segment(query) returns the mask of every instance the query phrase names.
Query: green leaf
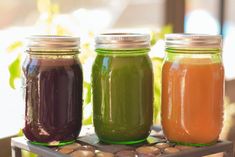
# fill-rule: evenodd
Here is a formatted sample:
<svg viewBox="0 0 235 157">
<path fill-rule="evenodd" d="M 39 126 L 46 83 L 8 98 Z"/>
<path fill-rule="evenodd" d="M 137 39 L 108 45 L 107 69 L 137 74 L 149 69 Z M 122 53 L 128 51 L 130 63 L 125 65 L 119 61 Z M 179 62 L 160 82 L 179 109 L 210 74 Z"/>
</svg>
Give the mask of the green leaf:
<svg viewBox="0 0 235 157">
<path fill-rule="evenodd" d="M 14 42 L 7 47 L 7 52 L 13 52 L 17 49 L 23 46 L 23 43 L 20 41 L 16 41 Z"/>
<path fill-rule="evenodd" d="M 151 46 L 155 45 L 158 40 L 163 39 L 164 39 L 165 34 L 168 34 L 173 32 L 173 27 L 171 25 L 167 25 L 163 27 L 162 27 L 160 31 L 158 32 L 153 31 L 150 33 L 151 39 Z"/>
<path fill-rule="evenodd" d="M 85 99 L 85 104 L 89 104 L 91 101 L 91 84 L 85 83 L 87 84 L 83 86 L 88 89 L 87 90 L 87 91 Z"/>
<path fill-rule="evenodd" d="M 83 125 L 88 125 L 92 124 L 92 115 L 90 115 L 87 119 L 83 119 Z"/>
<path fill-rule="evenodd" d="M 162 58 L 154 57 L 156 58 L 152 58 L 153 67 L 154 71 L 154 124 L 159 124 L 160 120 L 160 113 L 159 115 L 161 107 L 160 105 L 161 103 L 161 75 L 163 59 Z"/>
<path fill-rule="evenodd" d="M 23 130 L 21 128 L 19 132 L 18 131 L 18 136 L 23 136 Z"/>
<path fill-rule="evenodd" d="M 92 105 L 90 104 L 91 102 L 91 95 L 92 97 L 91 90 L 91 84 L 87 82 L 84 81 L 83 84 L 84 91 L 85 95 L 83 108 L 83 112 L 85 112 L 84 108 L 88 105 Z M 85 119 L 83 116 L 83 125 L 88 125 L 92 124 L 92 113 L 91 113 L 88 118 Z"/>
<path fill-rule="evenodd" d="M 158 39 L 157 40 L 157 36 L 156 32 L 152 31 L 150 34 L 151 38 L 150 43 L 151 41 L 151 46 L 155 45 Z"/>
<path fill-rule="evenodd" d="M 158 39 L 164 39 L 165 34 L 168 34 L 173 32 L 173 28 L 172 25 L 167 25 L 163 27 L 162 28 L 159 34 Z"/>
<path fill-rule="evenodd" d="M 32 153 L 24 150 L 22 150 L 22 156 L 25 157 L 38 157 L 38 155 Z"/>
<path fill-rule="evenodd" d="M 19 54 L 15 60 L 8 66 L 8 69 L 10 74 L 9 83 L 11 88 L 15 89 L 15 81 L 18 77 L 19 79 L 21 75 L 21 55 Z"/>
</svg>

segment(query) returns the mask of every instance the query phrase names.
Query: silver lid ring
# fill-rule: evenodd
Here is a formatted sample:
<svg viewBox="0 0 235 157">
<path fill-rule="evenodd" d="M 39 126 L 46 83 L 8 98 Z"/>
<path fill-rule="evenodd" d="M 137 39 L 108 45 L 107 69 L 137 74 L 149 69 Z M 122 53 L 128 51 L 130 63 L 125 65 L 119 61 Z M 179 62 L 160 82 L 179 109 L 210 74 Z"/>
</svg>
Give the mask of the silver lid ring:
<svg viewBox="0 0 235 157">
<path fill-rule="evenodd" d="M 150 48 L 150 35 L 146 34 L 136 33 L 105 33 L 98 35 L 95 39 L 95 48 L 98 49 L 118 50 L 130 50 L 135 49 Z"/>
<path fill-rule="evenodd" d="M 76 37 L 67 36 L 63 36 L 45 35 L 33 35 L 35 36 L 28 37 L 27 40 L 28 41 L 26 47 L 27 47 L 26 50 L 29 51 L 78 51 L 79 49 L 80 42 L 80 38 Z"/>
<path fill-rule="evenodd" d="M 222 49 L 222 39 L 220 35 L 213 35 L 195 34 L 168 34 L 166 35 L 165 36 L 165 40 L 166 48 L 199 48 L 218 49 Z"/>
</svg>

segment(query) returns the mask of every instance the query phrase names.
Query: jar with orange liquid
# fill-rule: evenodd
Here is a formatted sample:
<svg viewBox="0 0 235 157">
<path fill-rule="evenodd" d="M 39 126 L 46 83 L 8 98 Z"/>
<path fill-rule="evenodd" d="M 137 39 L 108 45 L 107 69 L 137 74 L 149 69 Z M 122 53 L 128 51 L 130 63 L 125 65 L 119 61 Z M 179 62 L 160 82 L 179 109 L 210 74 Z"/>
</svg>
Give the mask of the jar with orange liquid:
<svg viewBox="0 0 235 157">
<path fill-rule="evenodd" d="M 177 144 L 200 146 L 209 145 L 215 143 L 218 139 L 222 128 L 223 118 L 223 108 L 224 86 L 224 70 L 221 57 L 222 41 L 220 36 L 212 35 L 179 34 L 178 34 L 170 34 L 166 36 L 166 55 L 163 66 L 162 73 L 162 97 L 161 101 L 162 105 L 161 110 L 161 120 L 164 134 L 168 140 Z"/>
</svg>

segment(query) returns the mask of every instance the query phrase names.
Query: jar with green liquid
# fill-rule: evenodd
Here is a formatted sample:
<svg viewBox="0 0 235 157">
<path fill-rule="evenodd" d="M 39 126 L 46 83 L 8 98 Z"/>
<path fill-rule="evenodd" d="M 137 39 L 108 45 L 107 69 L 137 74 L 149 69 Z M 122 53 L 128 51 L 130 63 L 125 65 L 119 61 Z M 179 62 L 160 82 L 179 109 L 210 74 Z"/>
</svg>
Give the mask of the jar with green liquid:
<svg viewBox="0 0 235 157">
<path fill-rule="evenodd" d="M 153 117 L 153 73 L 152 64 L 148 54 L 150 47 L 150 36 L 145 34 L 125 33 L 108 33 L 99 35 L 96 38 L 96 49 L 97 55 L 92 68 L 92 81 L 93 103 L 93 120 L 96 134 L 102 142 L 116 144 L 132 144 L 145 141 L 150 133 Z"/>
</svg>

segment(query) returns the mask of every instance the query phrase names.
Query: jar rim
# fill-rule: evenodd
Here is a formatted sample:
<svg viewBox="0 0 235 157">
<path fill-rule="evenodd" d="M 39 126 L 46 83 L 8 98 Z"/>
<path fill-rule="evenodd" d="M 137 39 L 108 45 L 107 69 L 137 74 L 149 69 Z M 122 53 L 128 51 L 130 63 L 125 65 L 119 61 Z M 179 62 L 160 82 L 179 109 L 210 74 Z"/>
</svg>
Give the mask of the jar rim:
<svg viewBox="0 0 235 157">
<path fill-rule="evenodd" d="M 67 36 L 53 35 L 33 35 L 31 36 L 26 38 L 26 51 L 33 52 L 31 51 L 39 52 L 43 52 L 43 51 L 55 53 L 55 52 L 59 53 L 57 51 L 61 52 L 68 51 L 79 51 L 80 45 L 80 38 L 78 37 Z"/>
<path fill-rule="evenodd" d="M 218 48 L 167 48 L 165 49 L 166 53 L 171 53 L 186 54 L 221 54 L 222 52 L 222 50 Z"/>
</svg>

